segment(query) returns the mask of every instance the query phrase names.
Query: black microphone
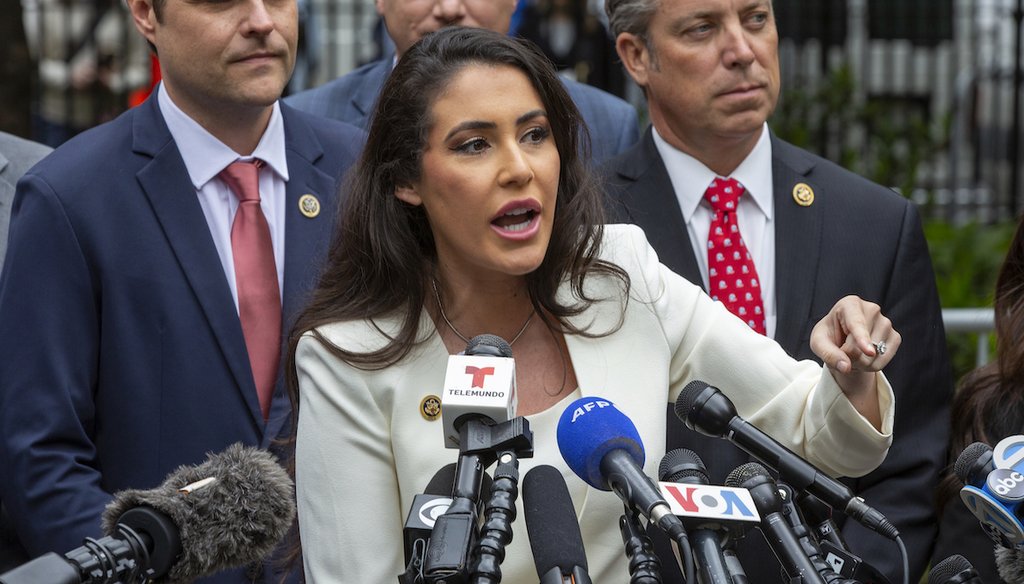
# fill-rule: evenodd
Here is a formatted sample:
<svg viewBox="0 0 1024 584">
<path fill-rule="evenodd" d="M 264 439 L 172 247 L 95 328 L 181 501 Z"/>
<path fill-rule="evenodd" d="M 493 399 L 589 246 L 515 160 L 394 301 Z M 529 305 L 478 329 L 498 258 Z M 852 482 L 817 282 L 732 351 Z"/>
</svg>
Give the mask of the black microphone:
<svg viewBox="0 0 1024 584">
<path fill-rule="evenodd" d="M 733 534 L 729 527 L 720 522 L 701 518 L 684 518 L 681 519 L 687 529 L 701 582 L 720 584 L 746 584 L 748 579 L 732 547 L 734 539 Z M 696 453 L 687 449 L 676 449 L 666 453 L 659 466 L 659 479 L 664 482 L 705 485 L 710 484 L 705 465 Z"/>
<path fill-rule="evenodd" d="M 446 447 L 459 448 L 459 455 L 452 491 L 452 502 L 446 511 L 436 519 L 423 561 L 423 576 L 428 583 L 457 582 L 467 578 L 471 567 L 472 555 L 480 538 L 478 531 L 478 505 L 484 469 L 497 460 L 500 453 L 508 452 L 515 456 L 526 458 L 533 455 L 533 436 L 527 419 L 516 415 L 515 367 L 510 345 L 497 335 L 483 334 L 470 339 L 464 354 L 449 356 L 442 402 L 442 418 Z M 489 553 L 489 558 L 499 562 L 504 549 L 497 555 Z M 491 538 L 490 543 L 501 543 Z"/>
<path fill-rule="evenodd" d="M 995 468 L 993 457 L 993 449 L 988 445 L 982 442 L 974 442 L 965 448 L 958 457 L 954 464 L 954 473 L 964 485 L 972 485 L 979 488 L 984 485 L 988 476 Z"/>
<path fill-rule="evenodd" d="M 98 540 L 89 538 L 84 545 L 62 556 L 51 552 L 0 576 L 1 584 L 96 584 L 118 581 L 128 584 L 150 580 L 158 582 L 189 582 L 228 569 L 259 561 L 273 550 L 291 526 L 295 513 L 293 483 L 274 456 L 263 450 L 236 444 L 217 454 L 212 454 L 200 465 L 179 467 L 157 488 L 149 490 L 127 490 L 116 493 L 103 514 L 103 527 L 108 536 Z"/>
<path fill-rule="evenodd" d="M 740 448 L 776 470 L 780 479 L 795 489 L 808 492 L 834 508 L 842 509 L 846 514 L 866 527 L 891 539 L 896 539 L 899 535 L 898 529 L 879 512 L 854 495 L 848 487 L 818 469 L 739 416 L 732 402 L 718 389 L 702 381 L 696 380 L 690 382 L 681 392 L 674 405 L 675 414 L 691 429 L 706 435 L 725 438 Z"/>
<path fill-rule="evenodd" d="M 777 486 L 763 466 L 752 462 L 740 466 L 730 473 L 726 480 L 726 486 L 744 488 L 748 490 L 761 517 L 760 529 L 772 550 L 779 560 L 790 580 L 798 580 L 808 584 L 824 584 L 824 580 L 805 552 L 784 515 L 781 497 Z"/>
<path fill-rule="evenodd" d="M 563 477 L 557 469 L 548 465 L 541 465 L 528 470 L 523 481 L 523 502 L 525 518 L 530 543 L 541 584 L 590 584 L 591 580 L 587 571 L 588 567 L 582 538 L 572 501 Z"/>
<path fill-rule="evenodd" d="M 931 568 L 928 580 L 928 584 L 982 584 L 982 581 L 978 573 L 966 558 L 958 554 L 946 558 Z M 1012 582 L 1010 579 L 1006 582 Z"/>
</svg>

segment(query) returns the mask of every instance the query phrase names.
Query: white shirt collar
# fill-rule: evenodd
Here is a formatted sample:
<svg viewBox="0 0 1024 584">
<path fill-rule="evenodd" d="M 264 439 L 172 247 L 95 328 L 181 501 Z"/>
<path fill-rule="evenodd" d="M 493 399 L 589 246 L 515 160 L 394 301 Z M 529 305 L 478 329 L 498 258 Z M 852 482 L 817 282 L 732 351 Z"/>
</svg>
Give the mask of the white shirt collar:
<svg viewBox="0 0 1024 584">
<path fill-rule="evenodd" d="M 664 162 L 677 197 L 685 222 L 689 223 L 701 202 L 706 189 L 713 179 L 719 176 L 695 158 L 677 149 L 662 138 L 656 128 L 652 128 L 655 145 Z M 771 142 L 766 122 L 760 137 L 750 153 L 730 176 L 742 184 L 750 197 L 769 221 L 773 216 L 773 193 L 771 161 L 772 157 Z"/>
<path fill-rule="evenodd" d="M 283 120 L 278 102 L 274 103 L 272 112 L 268 126 L 251 156 L 244 156 L 235 152 L 191 118 L 174 103 L 161 82 L 158 91 L 158 101 L 162 115 L 182 157 L 194 187 L 198 190 L 215 177 L 229 164 L 238 159 L 248 160 L 259 157 L 271 169 L 285 181 L 289 178 L 288 174 Z"/>
</svg>

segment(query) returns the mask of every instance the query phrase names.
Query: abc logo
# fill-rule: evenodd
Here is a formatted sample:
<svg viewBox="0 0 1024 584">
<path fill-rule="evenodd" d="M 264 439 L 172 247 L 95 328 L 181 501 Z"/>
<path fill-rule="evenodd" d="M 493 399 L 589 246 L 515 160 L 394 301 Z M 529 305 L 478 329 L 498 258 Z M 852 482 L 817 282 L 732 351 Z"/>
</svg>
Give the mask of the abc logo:
<svg viewBox="0 0 1024 584">
<path fill-rule="evenodd" d="M 998 468 L 989 473 L 986 481 L 986 485 L 989 491 L 1002 500 L 1009 502 L 1024 500 L 1024 475 L 1016 471 L 1002 468 Z"/>
</svg>

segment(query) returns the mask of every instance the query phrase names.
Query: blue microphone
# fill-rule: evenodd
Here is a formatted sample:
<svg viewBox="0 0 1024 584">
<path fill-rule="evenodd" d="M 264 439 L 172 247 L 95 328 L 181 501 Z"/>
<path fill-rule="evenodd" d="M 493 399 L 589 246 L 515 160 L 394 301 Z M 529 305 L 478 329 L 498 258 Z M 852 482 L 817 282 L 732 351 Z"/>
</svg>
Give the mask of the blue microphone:
<svg viewBox="0 0 1024 584">
<path fill-rule="evenodd" d="M 608 400 L 598 397 L 584 397 L 570 404 L 561 415 L 557 430 L 557 439 L 560 451 L 569 468 L 588 484 L 600 490 L 615 492 L 624 503 L 658 525 L 675 540 L 687 538 L 682 523 L 673 513 L 654 482 L 642 472 L 646 454 L 641 439 L 634 424 Z"/>
</svg>

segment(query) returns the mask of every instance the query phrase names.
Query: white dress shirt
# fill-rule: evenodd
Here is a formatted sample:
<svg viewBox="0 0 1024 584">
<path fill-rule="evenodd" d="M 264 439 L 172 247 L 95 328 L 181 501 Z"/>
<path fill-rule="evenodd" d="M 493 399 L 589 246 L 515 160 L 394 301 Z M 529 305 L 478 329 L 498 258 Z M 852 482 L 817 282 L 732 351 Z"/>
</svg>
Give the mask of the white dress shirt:
<svg viewBox="0 0 1024 584">
<path fill-rule="evenodd" d="M 270 229 L 279 287 L 283 291 L 285 245 L 286 189 L 288 177 L 283 121 L 278 102 L 274 104 L 269 124 L 253 153 L 247 156 L 236 153 L 176 106 L 161 82 L 158 92 L 160 111 L 181 154 L 212 236 L 237 309 L 238 299 L 231 242 L 231 226 L 239 204 L 237 198 L 217 175 L 236 159 L 245 161 L 257 158 L 266 162 L 259 172 L 259 187 L 261 198 L 261 207 Z"/>
<path fill-rule="evenodd" d="M 773 196 L 772 154 L 768 128 L 766 123 L 760 138 L 752 151 L 729 177 L 739 181 L 748 193 L 739 200 L 737 219 L 744 242 L 753 259 L 759 278 L 765 314 L 767 336 L 774 338 L 777 315 L 775 299 L 775 236 Z M 717 174 L 693 157 L 671 146 L 654 129 L 653 136 L 655 145 L 664 162 L 679 204 L 706 291 L 709 285 L 707 254 L 707 244 L 712 215 L 711 206 L 703 199 L 705 191 Z"/>
</svg>

